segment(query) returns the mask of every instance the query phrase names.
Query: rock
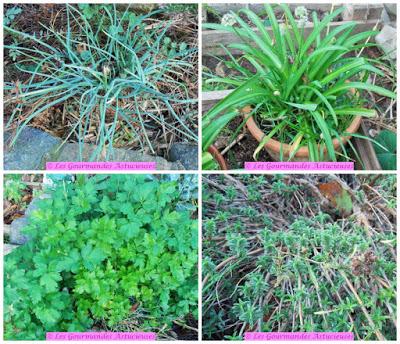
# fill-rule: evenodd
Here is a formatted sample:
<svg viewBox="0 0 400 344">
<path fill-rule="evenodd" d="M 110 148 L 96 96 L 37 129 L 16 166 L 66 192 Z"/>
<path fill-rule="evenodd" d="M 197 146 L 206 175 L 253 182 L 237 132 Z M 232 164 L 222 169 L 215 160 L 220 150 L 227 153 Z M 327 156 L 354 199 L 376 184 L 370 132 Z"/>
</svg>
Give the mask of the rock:
<svg viewBox="0 0 400 344">
<path fill-rule="evenodd" d="M 341 15 L 343 21 L 349 21 L 353 20 L 354 12 L 354 6 L 352 4 L 348 4 L 344 6 L 345 8 Z"/>
<path fill-rule="evenodd" d="M 44 168 L 44 160 L 47 154 L 49 154 L 56 149 L 61 142 L 61 139 L 54 137 L 41 130 L 30 127 L 24 127 L 13 147 L 8 147 L 12 137 L 9 133 L 5 133 L 4 138 L 4 145 L 5 149 L 4 156 L 4 170 L 36 170 Z"/>
<path fill-rule="evenodd" d="M 38 197 L 35 197 L 25 210 L 24 216 L 16 219 L 9 225 L 3 225 L 5 234 L 8 234 L 9 238 L 9 242 L 12 244 L 21 245 L 25 244 L 30 238 L 21 233 L 22 229 L 29 224 L 29 219 L 32 214 L 35 210 L 39 209 L 39 204 L 43 199 L 47 199 L 51 197 L 49 194 L 42 194 Z"/>
<path fill-rule="evenodd" d="M 39 204 L 41 200 L 40 198 L 34 198 L 28 206 L 25 211 L 25 217 L 29 218 L 32 213 L 39 208 Z"/>
<path fill-rule="evenodd" d="M 203 5 L 202 10 L 202 22 L 204 23 L 208 22 L 207 17 L 207 11 Z"/>
<path fill-rule="evenodd" d="M 384 6 L 381 4 L 344 4 L 345 10 L 341 13 L 342 21 L 364 21 L 370 19 L 380 19 Z"/>
<path fill-rule="evenodd" d="M 4 244 L 3 247 L 3 254 L 4 256 L 10 253 L 14 250 L 20 246 L 18 245 L 8 244 Z"/>
<path fill-rule="evenodd" d="M 10 236 L 9 240 L 11 244 L 22 245 L 26 243 L 29 239 L 28 237 L 21 233 L 21 230 L 29 224 L 28 219 L 24 216 L 25 217 L 18 218 L 14 220 L 11 224 L 10 231 Z"/>
<path fill-rule="evenodd" d="M 396 44 L 397 30 L 391 26 L 389 25 L 384 25 L 384 26 L 379 34 L 375 36 L 375 41 L 389 58 L 395 60 L 397 52 L 396 48 Z"/>
<path fill-rule="evenodd" d="M 3 231 L 4 235 L 9 236 L 10 234 L 11 228 L 10 230 L 10 225 L 8 224 L 3 224 Z"/>
<path fill-rule="evenodd" d="M 153 156 L 135 151 L 116 148 L 113 151 L 113 156 L 107 161 L 122 162 L 156 162 L 156 170 L 177 170 L 184 169 L 181 163 L 173 163 L 169 162 L 163 158 L 157 156 Z M 62 162 L 60 161 L 76 162 L 81 161 L 79 157 L 79 144 L 75 143 L 69 143 L 65 144 L 60 153 L 56 158 L 56 161 Z M 83 150 L 82 154 L 82 161 L 90 161 L 91 156 L 96 148 L 96 146 L 92 145 L 86 145 Z"/>
<path fill-rule="evenodd" d="M 39 209 L 39 206 L 42 200 L 47 199 L 51 199 L 51 196 L 52 195 L 43 193 L 38 196 L 35 197 L 28 206 L 25 211 L 24 217 L 27 218 L 29 218 L 32 214 L 34 211 Z"/>
<path fill-rule="evenodd" d="M 43 179 L 42 190 L 49 187 L 49 188 L 54 187 L 55 183 L 64 182 L 69 183 L 73 181 L 75 179 L 74 175 L 68 174 L 61 174 L 51 173 L 53 174 L 48 174 L 43 176 Z M 46 197 L 39 197 L 42 198 L 48 198 Z"/>
<path fill-rule="evenodd" d="M 384 4 L 385 9 L 388 15 L 392 21 L 396 21 L 397 13 L 397 5 L 394 3 L 390 3 L 388 4 Z"/>
<path fill-rule="evenodd" d="M 180 161 L 186 170 L 198 170 L 198 149 L 197 145 L 190 144 L 184 143 L 174 143 L 171 147 L 169 154 L 169 159 L 172 161 Z"/>
<path fill-rule="evenodd" d="M 382 25 L 388 24 L 389 25 L 391 24 L 392 20 L 386 9 L 386 7 L 382 12 L 381 19 Z"/>
<path fill-rule="evenodd" d="M 85 161 L 89 161 L 96 148 L 96 145 L 86 145 L 83 150 L 82 155 L 82 159 L 79 158 L 79 145 L 76 143 L 66 143 L 59 149 L 62 140 L 52 136 L 41 130 L 26 126 L 19 136 L 13 148 L 5 149 L 4 162 L 4 170 L 38 170 L 45 169 L 45 162 L 63 161 L 74 162 Z M 156 162 L 156 170 L 181 170 L 185 168 L 179 161 L 171 163 L 161 157 L 153 156 L 136 151 L 117 148 L 113 150 L 113 156 L 107 161 L 122 162 Z M 7 132 L 4 136 L 4 145 L 6 148 L 12 137 Z"/>
</svg>

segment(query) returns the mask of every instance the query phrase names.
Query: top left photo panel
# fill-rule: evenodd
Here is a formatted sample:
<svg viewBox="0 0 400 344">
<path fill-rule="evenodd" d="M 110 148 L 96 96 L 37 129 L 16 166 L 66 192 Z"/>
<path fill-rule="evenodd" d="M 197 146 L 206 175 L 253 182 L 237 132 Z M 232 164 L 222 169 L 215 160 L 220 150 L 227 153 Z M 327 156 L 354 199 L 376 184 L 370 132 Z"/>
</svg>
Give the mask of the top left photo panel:
<svg viewBox="0 0 400 344">
<path fill-rule="evenodd" d="M 51 164 L 59 162 L 93 163 L 102 162 L 151 163 L 156 170 L 198 170 L 198 4 L 3 4 L 3 37 L 4 49 L 3 72 L 4 76 L 3 113 L 4 135 L 4 170 L 43 170 Z"/>
</svg>

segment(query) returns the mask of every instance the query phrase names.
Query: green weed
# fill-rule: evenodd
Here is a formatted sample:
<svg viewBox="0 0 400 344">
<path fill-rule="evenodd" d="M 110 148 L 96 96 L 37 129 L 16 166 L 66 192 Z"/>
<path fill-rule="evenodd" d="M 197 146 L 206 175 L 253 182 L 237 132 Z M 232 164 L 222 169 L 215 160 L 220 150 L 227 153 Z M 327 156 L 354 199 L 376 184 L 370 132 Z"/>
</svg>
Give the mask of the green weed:
<svg viewBox="0 0 400 344">
<path fill-rule="evenodd" d="M 4 337 L 9 340 L 44 340 L 46 332 L 62 331 L 77 332 L 90 330 L 94 324 L 103 322 L 106 327 L 118 327 L 125 318 L 134 318 L 136 328 L 157 331 L 172 328 L 172 321 L 183 320 L 188 316 L 197 317 L 197 220 L 192 219 L 193 210 L 177 209 L 181 202 L 195 204 L 193 195 L 188 199 L 180 188 L 181 181 L 170 181 L 143 175 L 99 175 L 92 177 L 79 175 L 74 183 L 59 182 L 53 190 L 49 190 L 50 198 L 41 200 L 38 209 L 31 214 L 28 226 L 22 231 L 30 238 L 29 242 L 4 257 Z M 137 315 L 132 306 L 139 309 Z"/>
<path fill-rule="evenodd" d="M 5 199 L 14 203 L 19 204 L 21 201 L 24 194 L 23 191 L 26 189 L 27 185 L 22 180 L 22 175 L 17 174 L 13 175 L 7 174 L 9 175 L 5 175 L 4 192 L 4 199 Z"/>
</svg>

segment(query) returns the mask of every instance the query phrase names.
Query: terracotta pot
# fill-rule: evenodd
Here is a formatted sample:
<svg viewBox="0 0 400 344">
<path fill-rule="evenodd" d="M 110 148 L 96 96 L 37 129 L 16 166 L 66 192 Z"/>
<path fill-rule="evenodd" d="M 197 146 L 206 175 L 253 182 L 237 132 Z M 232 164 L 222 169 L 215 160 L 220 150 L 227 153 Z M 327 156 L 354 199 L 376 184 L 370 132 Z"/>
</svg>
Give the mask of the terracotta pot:
<svg viewBox="0 0 400 344">
<path fill-rule="evenodd" d="M 292 146 L 288 144 L 280 142 L 271 138 L 264 146 L 264 147 L 274 161 L 280 161 L 280 155 L 281 145 L 283 145 L 283 154 L 285 162 L 289 158 Z M 263 131 L 257 125 L 252 116 L 248 117 L 248 116 L 252 109 L 250 106 L 247 106 L 242 109 L 242 113 L 245 119 L 248 118 L 246 124 L 247 127 L 252 136 L 259 142 L 261 142 L 265 135 Z M 292 158 L 291 161 L 310 161 L 308 147 L 301 147 Z M 360 126 L 362 120 L 361 116 L 356 116 L 353 120 L 350 125 L 346 130 L 346 132 L 351 133 L 356 133 Z M 335 151 L 340 147 L 340 143 L 338 139 L 335 138 L 333 141 Z M 346 136 L 348 137 L 341 137 L 341 140 L 344 145 L 352 137 Z M 326 147 L 324 151 L 326 154 Z"/>
<path fill-rule="evenodd" d="M 226 161 L 217 148 L 213 145 L 212 145 L 208 148 L 208 152 L 212 155 L 219 165 L 222 170 L 228 170 L 228 166 Z"/>
</svg>

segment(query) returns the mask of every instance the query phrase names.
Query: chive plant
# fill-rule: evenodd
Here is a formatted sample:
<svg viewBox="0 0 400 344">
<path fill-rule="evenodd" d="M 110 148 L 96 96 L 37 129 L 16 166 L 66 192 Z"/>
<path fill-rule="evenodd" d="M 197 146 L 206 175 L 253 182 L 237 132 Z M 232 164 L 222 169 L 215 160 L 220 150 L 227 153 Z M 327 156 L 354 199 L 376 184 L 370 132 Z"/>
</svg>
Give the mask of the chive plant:
<svg viewBox="0 0 400 344">
<path fill-rule="evenodd" d="M 5 90 L 14 92 L 9 101 L 16 104 L 7 125 L 19 124 L 11 144 L 15 143 L 22 130 L 35 118 L 55 106 L 69 104 L 72 111 L 77 111 L 76 120 L 65 139 L 75 138 L 79 143 L 81 156 L 87 133 L 92 125 L 96 126 L 96 148 L 89 160 L 109 159 L 112 157 L 114 140 L 116 136 L 118 123 L 122 123 L 131 131 L 135 144 L 154 153 L 155 149 L 148 134 L 152 128 L 149 122 L 171 132 L 185 140 L 196 141 L 195 123 L 190 109 L 195 100 L 190 97 L 187 86 L 180 77 L 187 68 L 192 68 L 190 60 L 196 53 L 196 49 L 192 48 L 166 52 L 163 45 L 172 21 L 148 21 L 163 10 L 158 10 L 142 15 L 136 15 L 127 7 L 125 11 L 120 11 L 115 4 L 103 6 L 95 20 L 89 20 L 79 7 L 66 4 L 66 27 L 61 30 L 43 25 L 49 38 L 44 38 L 34 34 L 25 33 L 8 26 L 4 27 L 6 33 L 14 37 L 14 43 L 5 45 L 6 49 L 19 57 L 15 66 L 20 72 L 30 75 L 29 80 L 23 83 L 5 83 Z M 179 107 L 183 107 L 184 111 L 175 111 Z"/>
<path fill-rule="evenodd" d="M 319 19 L 314 11 L 312 15 L 313 26 L 306 29 L 303 24 L 297 22 L 286 4 L 281 5 L 284 14 L 283 21 L 279 22 L 272 7 L 265 3 L 265 11 L 271 27 L 266 26 L 264 20 L 248 8 L 241 9 L 237 14 L 232 12 L 233 26 L 212 23 L 204 24 L 205 28 L 226 31 L 238 38 L 239 43 L 233 43 L 224 48 L 228 59 L 217 58 L 233 72 L 227 77 L 211 77 L 205 82 L 210 83 L 225 84 L 234 91 L 220 101 L 203 116 L 202 129 L 203 142 L 202 147 L 204 153 L 228 123 L 240 114 L 240 109 L 249 104 L 253 109 L 251 114 L 261 128 L 267 131 L 264 138 L 255 152 L 254 157 L 270 138 L 292 145 L 289 161 L 301 147 L 307 147 L 311 161 L 320 161 L 327 157 L 336 162 L 338 152 L 335 152 L 333 140 L 345 136 L 360 136 L 345 132 L 355 116 L 375 117 L 375 110 L 365 107 L 365 91 L 396 99 L 394 91 L 369 83 L 368 76 L 372 73 L 382 76 L 384 72 L 375 66 L 372 59 L 360 56 L 360 51 L 375 45 L 368 40 L 379 32 L 371 31 L 356 33 L 357 23 L 353 21 L 345 22 L 340 26 L 331 27 L 331 23 L 345 8 L 340 8 Z M 340 154 L 349 160 L 345 147 L 342 143 Z M 241 56 L 237 57 L 233 56 L 233 50 L 241 52 Z M 280 160 L 284 159 L 281 148 Z"/>
<path fill-rule="evenodd" d="M 216 175 L 203 178 L 205 204 L 203 211 L 203 276 L 202 311 L 203 339 L 243 339 L 244 332 L 352 332 L 357 340 L 396 340 L 396 227 L 392 201 L 396 199 L 396 176 L 355 176 L 353 193 L 359 195 L 353 200 L 356 211 L 346 217 L 339 217 L 331 210 L 321 205 L 325 202 L 313 193 L 314 188 L 326 180 L 327 176 L 262 176 L 238 175 L 228 180 L 217 182 Z M 256 185 L 264 197 L 261 201 L 251 197 L 251 191 Z M 364 215 L 369 225 L 359 222 L 360 214 Z M 229 213 L 227 219 L 218 217 L 219 212 Z M 231 198 L 233 187 L 236 191 L 236 196 Z M 380 208 L 379 214 L 372 210 Z M 345 184 L 345 176 L 340 181 Z M 261 177 L 265 182 L 259 183 Z"/>
</svg>

